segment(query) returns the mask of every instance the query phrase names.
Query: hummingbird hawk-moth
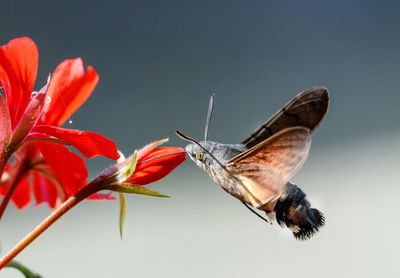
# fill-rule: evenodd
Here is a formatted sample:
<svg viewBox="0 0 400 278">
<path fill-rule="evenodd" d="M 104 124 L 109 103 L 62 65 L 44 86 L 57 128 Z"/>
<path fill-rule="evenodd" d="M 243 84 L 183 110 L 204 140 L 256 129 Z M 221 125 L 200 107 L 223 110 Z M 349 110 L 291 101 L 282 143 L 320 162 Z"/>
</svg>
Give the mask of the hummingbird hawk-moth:
<svg viewBox="0 0 400 278">
<path fill-rule="evenodd" d="M 310 238 L 325 222 L 323 214 L 311 206 L 304 192 L 296 185 L 289 181 L 302 166 L 308 155 L 311 143 L 311 134 L 323 119 L 327 112 L 329 104 L 329 95 L 327 89 L 323 87 L 315 87 L 300 93 L 239 144 L 224 144 L 206 140 L 214 104 L 214 94 L 210 99 L 205 128 L 205 140 L 199 142 L 177 131 L 180 137 L 191 142 L 185 149 L 190 158 L 202 169 L 208 173 L 215 183 L 219 184 L 224 190 L 239 200 L 249 209 L 267 222 L 275 219 L 283 227 L 287 227 L 292 231 L 295 238 L 302 240 Z M 253 208 L 266 212 L 268 220 L 256 212 Z"/>
</svg>

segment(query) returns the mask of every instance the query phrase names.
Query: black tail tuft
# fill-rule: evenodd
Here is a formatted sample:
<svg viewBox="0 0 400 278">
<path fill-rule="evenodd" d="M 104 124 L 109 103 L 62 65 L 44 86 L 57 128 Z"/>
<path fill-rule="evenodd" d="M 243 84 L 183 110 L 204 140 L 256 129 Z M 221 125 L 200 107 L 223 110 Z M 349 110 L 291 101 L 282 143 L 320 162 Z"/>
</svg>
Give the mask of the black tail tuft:
<svg viewBox="0 0 400 278">
<path fill-rule="evenodd" d="M 285 226 L 291 229 L 295 238 L 299 240 L 306 240 L 316 233 L 325 223 L 325 219 L 322 213 L 316 209 L 311 207 L 311 205 L 308 201 L 304 192 L 294 184 L 288 183 L 286 191 L 280 198 L 275 206 L 275 212 L 277 221 L 281 226 Z"/>
<path fill-rule="evenodd" d="M 312 236 L 317 232 L 319 231 L 319 228 L 323 226 L 325 222 L 325 219 L 322 213 L 316 209 L 312 208 L 310 208 L 307 213 L 308 215 L 308 222 L 302 225 L 299 225 L 299 230 L 297 231 L 293 231 L 293 234 L 296 239 L 300 240 L 304 240 L 308 239 Z"/>
</svg>

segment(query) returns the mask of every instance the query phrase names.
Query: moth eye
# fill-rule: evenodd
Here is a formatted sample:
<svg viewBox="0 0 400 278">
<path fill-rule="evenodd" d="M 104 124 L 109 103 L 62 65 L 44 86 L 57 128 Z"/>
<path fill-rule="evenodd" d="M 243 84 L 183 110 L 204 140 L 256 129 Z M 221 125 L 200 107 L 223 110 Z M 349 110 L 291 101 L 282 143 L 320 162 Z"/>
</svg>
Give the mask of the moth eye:
<svg viewBox="0 0 400 278">
<path fill-rule="evenodd" d="M 204 153 L 202 152 L 198 152 L 197 154 L 196 152 L 195 158 L 196 156 L 196 160 L 202 161 L 204 158 Z"/>
</svg>

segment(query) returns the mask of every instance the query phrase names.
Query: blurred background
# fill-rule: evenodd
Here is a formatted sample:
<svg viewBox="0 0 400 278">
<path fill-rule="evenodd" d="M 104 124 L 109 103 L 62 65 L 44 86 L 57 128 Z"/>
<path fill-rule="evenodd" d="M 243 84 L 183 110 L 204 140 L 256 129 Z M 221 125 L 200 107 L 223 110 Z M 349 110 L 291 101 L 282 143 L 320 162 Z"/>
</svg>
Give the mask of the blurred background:
<svg viewBox="0 0 400 278">
<path fill-rule="evenodd" d="M 38 89 L 45 81 L 48 75 L 64 58 L 83 57 L 85 63 L 93 65 L 100 75 L 100 82 L 91 98 L 71 119 L 70 127 L 100 132 L 114 139 L 125 155 L 155 139 L 170 137 L 170 145 L 185 146 L 173 133 L 177 128 L 196 138 L 202 139 L 208 100 L 211 93 L 216 92 L 216 108 L 209 135 L 211 140 L 227 143 L 237 143 L 301 90 L 317 85 L 327 86 L 331 94 L 330 113 L 313 137 L 313 145 L 309 159 L 293 181 L 301 186 L 314 206 L 319 208 L 326 214 L 326 226 L 308 242 L 295 241 L 288 231 L 261 221 L 216 185 L 189 160 L 166 179 L 150 187 L 172 196 L 169 200 L 130 195 L 124 237 L 120 241 L 118 230 L 118 202 L 86 202 L 71 211 L 16 258 L 45 277 L 399 277 L 400 148 L 400 108 L 400 2 L 392 1 L 103 1 L 26 1 L 1 0 L 0 43 L 4 44 L 14 37 L 29 35 L 38 44 L 40 55 Z M 51 212 L 46 206 L 32 206 L 22 211 L 10 207 L 0 225 L 1 253 L 6 252 Z M 113 162 L 103 159 L 88 160 L 91 177 Z M 0 277 L 22 277 L 14 270 L 3 270 Z"/>
</svg>

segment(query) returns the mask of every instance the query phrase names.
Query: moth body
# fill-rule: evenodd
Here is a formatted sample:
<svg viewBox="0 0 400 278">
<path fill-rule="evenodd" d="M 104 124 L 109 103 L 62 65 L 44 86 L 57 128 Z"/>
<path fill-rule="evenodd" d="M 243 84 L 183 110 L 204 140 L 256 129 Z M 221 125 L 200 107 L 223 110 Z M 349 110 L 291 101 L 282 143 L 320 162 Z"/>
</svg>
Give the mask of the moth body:
<svg viewBox="0 0 400 278">
<path fill-rule="evenodd" d="M 207 137 L 214 101 L 214 95 L 210 99 L 205 130 L 205 140 L 199 142 L 178 132 L 179 136 L 192 143 L 186 146 L 186 151 L 192 160 L 202 169 L 207 172 L 214 182 L 218 184 L 227 192 L 241 201 L 251 210 L 263 219 L 250 206 L 265 212 L 270 220 L 275 218 L 278 224 L 291 230 L 296 239 L 307 239 L 317 232 L 325 222 L 323 214 L 318 210 L 312 207 L 305 194 L 299 187 L 290 181 L 302 166 L 307 158 L 311 144 L 311 134 L 319 125 L 327 113 L 329 104 L 329 95 L 327 89 L 323 87 L 315 87 L 300 93 L 296 96 L 259 127 L 259 128 L 238 144 L 225 144 L 209 141 Z"/>
<path fill-rule="evenodd" d="M 187 145 L 185 149 L 190 158 L 195 162 L 197 166 L 207 172 L 214 182 L 219 185 L 228 193 L 235 197 L 242 202 L 266 212 L 270 221 L 276 220 L 279 225 L 288 227 L 297 239 L 306 239 L 313 235 L 324 223 L 324 218 L 321 212 L 311 206 L 304 192 L 296 185 L 289 182 L 283 187 L 281 191 L 276 192 L 269 200 L 261 204 L 255 203 L 243 179 L 236 177 L 227 168 L 231 159 L 248 150 L 243 144 L 225 144 L 209 141 L 200 141 L 201 148 L 194 143 Z"/>
</svg>

